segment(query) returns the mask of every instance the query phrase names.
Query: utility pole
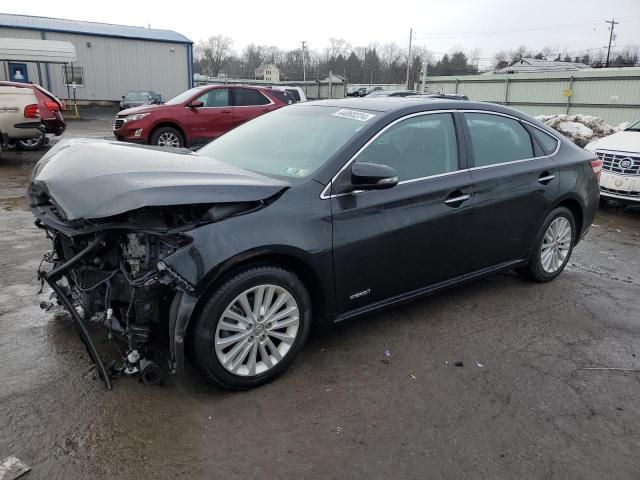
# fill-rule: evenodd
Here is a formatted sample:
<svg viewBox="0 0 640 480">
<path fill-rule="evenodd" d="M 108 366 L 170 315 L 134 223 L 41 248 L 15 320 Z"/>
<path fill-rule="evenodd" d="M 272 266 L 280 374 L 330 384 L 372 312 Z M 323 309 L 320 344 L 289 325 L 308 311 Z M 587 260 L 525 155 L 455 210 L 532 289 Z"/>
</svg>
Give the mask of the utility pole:
<svg viewBox="0 0 640 480">
<path fill-rule="evenodd" d="M 410 71 L 411 57 L 412 40 L 413 32 L 412 27 L 410 30 L 409 40 L 408 55 L 407 66 L 406 79 L 407 89 L 411 89 L 409 82 Z"/>
<path fill-rule="evenodd" d="M 607 53 L 606 64 L 605 62 L 605 67 L 609 67 L 611 45 L 613 38 L 614 28 L 616 24 L 619 24 L 613 17 L 611 21 L 605 21 L 605 23 L 609 23 L 611 25 L 610 28 L 610 35 Z"/>
<path fill-rule="evenodd" d="M 303 81 L 306 82 L 306 41 L 301 41 L 302 47 L 302 56 L 303 74 Z"/>
<path fill-rule="evenodd" d="M 427 58 L 426 51 L 423 56 L 422 65 L 422 82 L 421 89 L 420 93 L 425 93 L 426 87 L 427 67 Z"/>
</svg>

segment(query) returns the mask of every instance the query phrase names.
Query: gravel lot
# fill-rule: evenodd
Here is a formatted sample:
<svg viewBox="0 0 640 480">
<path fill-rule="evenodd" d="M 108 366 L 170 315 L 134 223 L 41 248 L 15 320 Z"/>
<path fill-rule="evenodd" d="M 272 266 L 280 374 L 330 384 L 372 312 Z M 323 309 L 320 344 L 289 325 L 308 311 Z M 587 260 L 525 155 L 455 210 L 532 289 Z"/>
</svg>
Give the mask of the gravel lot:
<svg viewBox="0 0 640 480">
<path fill-rule="evenodd" d="M 48 243 L 34 225 L 23 196 L 28 175 L 39 154 L 4 152 L 0 160 L 0 424 L 0 459 L 14 454 L 33 468 L 25 479 L 285 478 L 450 479 L 627 479 L 640 477 L 640 256 L 640 209 L 602 208 L 586 240 L 577 249 L 566 271 L 553 283 L 541 285 L 524 282 L 513 273 L 501 274 L 413 303 L 315 333 L 294 366 L 276 382 L 248 392 L 228 393 L 209 386 L 190 368 L 184 378 L 170 378 L 163 387 L 145 387 L 132 378 L 118 378 L 110 393 L 95 378 L 89 361 L 69 319 L 59 313 L 41 311 L 35 270 Z M 86 121 L 70 122 L 65 136 L 109 137 L 114 110 L 83 111 Z M 594 370 L 590 367 L 610 367 L 637 371 Z"/>
</svg>

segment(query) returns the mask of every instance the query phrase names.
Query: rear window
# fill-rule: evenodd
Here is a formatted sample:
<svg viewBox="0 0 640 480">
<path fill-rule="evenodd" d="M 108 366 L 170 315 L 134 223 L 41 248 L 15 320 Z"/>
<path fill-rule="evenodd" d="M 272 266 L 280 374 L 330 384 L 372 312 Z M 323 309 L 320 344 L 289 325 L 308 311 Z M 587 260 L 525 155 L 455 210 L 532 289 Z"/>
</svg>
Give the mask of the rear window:
<svg viewBox="0 0 640 480">
<path fill-rule="evenodd" d="M 272 96 L 273 96 L 279 100 L 288 104 L 296 103 L 296 99 L 292 98 L 288 91 L 271 90 L 270 92 Z"/>
<path fill-rule="evenodd" d="M 298 91 L 294 89 L 287 89 L 286 92 L 290 94 L 295 100 L 296 102 L 300 102 L 302 100 Z"/>
</svg>

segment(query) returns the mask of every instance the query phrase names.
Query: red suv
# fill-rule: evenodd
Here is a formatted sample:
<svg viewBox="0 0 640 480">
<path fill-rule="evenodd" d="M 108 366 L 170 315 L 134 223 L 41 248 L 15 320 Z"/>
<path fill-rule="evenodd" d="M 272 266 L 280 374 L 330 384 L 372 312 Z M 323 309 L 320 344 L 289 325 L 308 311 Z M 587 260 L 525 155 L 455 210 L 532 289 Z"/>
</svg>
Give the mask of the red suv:
<svg viewBox="0 0 640 480">
<path fill-rule="evenodd" d="M 209 142 L 240 124 L 267 112 L 274 110 L 293 102 L 288 93 L 259 87 L 218 85 L 193 88 L 175 97 L 162 105 L 151 105 L 132 108 L 119 112 L 114 122 L 114 133 L 118 140 L 161 146 L 178 147 L 190 147 Z"/>
</svg>

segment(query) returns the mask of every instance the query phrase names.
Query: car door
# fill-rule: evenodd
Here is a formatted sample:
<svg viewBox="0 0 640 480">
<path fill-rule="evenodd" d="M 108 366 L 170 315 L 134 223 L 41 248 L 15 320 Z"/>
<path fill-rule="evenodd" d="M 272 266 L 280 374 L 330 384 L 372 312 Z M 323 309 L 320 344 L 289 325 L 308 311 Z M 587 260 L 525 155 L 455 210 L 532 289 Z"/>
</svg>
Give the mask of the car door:
<svg viewBox="0 0 640 480">
<path fill-rule="evenodd" d="M 525 125 L 517 118 L 502 114 L 483 111 L 462 112 L 468 145 L 471 176 L 473 183 L 473 220 L 469 225 L 468 234 L 474 245 L 473 268 L 479 270 L 526 258 L 534 242 L 545 214 L 556 197 L 559 183 L 558 172 L 553 156 L 546 153 L 528 129 L 536 127 Z"/>
<path fill-rule="evenodd" d="M 273 101 L 261 92 L 259 90 L 239 87 L 232 88 L 233 109 L 234 125 L 236 126 L 274 109 L 275 105 Z"/>
<path fill-rule="evenodd" d="M 190 108 L 189 115 L 189 123 L 193 141 L 192 143 L 205 143 L 225 133 L 234 127 L 233 115 L 230 100 L 229 88 L 216 88 L 209 90 L 198 97 L 193 101 L 199 101 L 204 104 L 200 107 L 196 107 Z"/>
<path fill-rule="evenodd" d="M 393 167 L 398 174 L 399 184 L 387 190 L 364 191 L 331 196 L 333 221 L 333 244 L 336 286 L 339 308 L 344 312 L 445 281 L 468 272 L 469 241 L 466 230 L 470 217 L 470 199 L 471 177 L 465 166 L 464 150 L 460 148 L 460 129 L 456 115 L 450 112 L 424 112 L 397 120 L 382 130 L 358 153 L 353 161 L 379 163 Z M 339 175 L 350 175 L 350 167 L 346 166 Z"/>
</svg>

